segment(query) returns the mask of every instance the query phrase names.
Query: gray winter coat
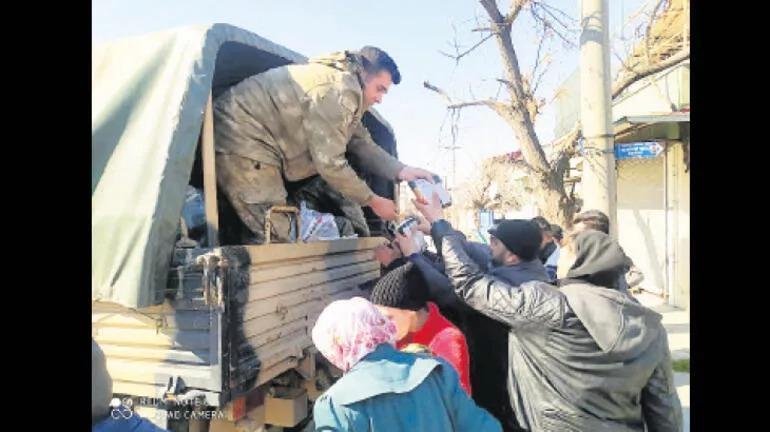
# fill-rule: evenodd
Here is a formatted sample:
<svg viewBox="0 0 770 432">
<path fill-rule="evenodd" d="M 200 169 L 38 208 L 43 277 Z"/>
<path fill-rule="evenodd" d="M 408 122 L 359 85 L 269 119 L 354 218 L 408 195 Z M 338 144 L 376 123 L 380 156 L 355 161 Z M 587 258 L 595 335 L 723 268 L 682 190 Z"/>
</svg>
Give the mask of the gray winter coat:
<svg viewBox="0 0 770 432">
<path fill-rule="evenodd" d="M 515 286 L 483 271 L 468 255 L 463 246 L 462 235 L 452 230 L 448 223 L 442 221 L 434 225 L 434 234 L 443 232 L 442 251 L 447 273 L 458 295 L 470 306 L 488 316 L 510 326 L 508 383 L 511 402 L 519 424 L 532 431 L 585 431 L 644 432 L 678 431 L 682 429 L 681 407 L 676 392 L 666 334 L 659 314 L 642 306 L 628 294 L 580 280 L 569 281 L 560 289 L 546 283 L 535 281 Z"/>
</svg>

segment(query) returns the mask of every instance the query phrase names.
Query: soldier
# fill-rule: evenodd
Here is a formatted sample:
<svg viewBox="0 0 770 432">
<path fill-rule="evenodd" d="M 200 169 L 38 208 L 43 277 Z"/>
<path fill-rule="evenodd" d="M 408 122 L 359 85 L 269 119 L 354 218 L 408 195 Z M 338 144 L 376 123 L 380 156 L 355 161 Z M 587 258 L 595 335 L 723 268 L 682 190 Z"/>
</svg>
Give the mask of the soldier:
<svg viewBox="0 0 770 432">
<path fill-rule="evenodd" d="M 422 178 L 432 181 L 432 173 L 422 169 L 406 166 L 388 154 L 375 143 L 360 121 L 368 108 L 381 101 L 392 83 L 399 84 L 401 77 L 395 62 L 383 51 L 374 47 L 365 47 L 357 52 L 345 51 L 310 60 L 307 64 L 281 66 L 247 78 L 219 96 L 214 104 L 217 182 L 242 221 L 254 234 L 256 243 L 263 243 L 265 215 L 270 206 L 297 202 L 293 194 L 289 196 L 284 181 L 291 183 L 301 182 L 317 175 L 336 192 L 338 204 L 357 232 L 367 235 L 368 231 L 360 206 L 367 205 L 382 219 L 393 220 L 396 216 L 395 202 L 374 194 L 364 181 L 358 177 L 346 158 L 346 152 L 354 153 L 365 171 L 388 179 L 406 181 Z M 277 241 L 289 242 L 290 220 L 286 214 L 275 214 L 272 218 L 272 238 Z"/>
</svg>

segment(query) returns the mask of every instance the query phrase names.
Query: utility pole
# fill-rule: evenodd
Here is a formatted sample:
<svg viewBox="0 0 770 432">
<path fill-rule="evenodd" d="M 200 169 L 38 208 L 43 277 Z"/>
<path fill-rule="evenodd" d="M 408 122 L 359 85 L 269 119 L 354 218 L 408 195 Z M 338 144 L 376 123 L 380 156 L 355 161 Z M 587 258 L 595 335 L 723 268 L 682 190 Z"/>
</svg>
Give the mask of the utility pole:
<svg viewBox="0 0 770 432">
<path fill-rule="evenodd" d="M 610 219 L 611 235 L 617 239 L 617 193 L 614 148 L 614 138 L 612 128 L 611 77 L 610 72 L 609 49 L 608 0 L 580 0 L 581 18 L 580 57 L 580 97 L 581 125 L 584 138 L 584 155 L 582 179 L 583 203 L 582 210 L 596 209 L 606 213 Z"/>
</svg>

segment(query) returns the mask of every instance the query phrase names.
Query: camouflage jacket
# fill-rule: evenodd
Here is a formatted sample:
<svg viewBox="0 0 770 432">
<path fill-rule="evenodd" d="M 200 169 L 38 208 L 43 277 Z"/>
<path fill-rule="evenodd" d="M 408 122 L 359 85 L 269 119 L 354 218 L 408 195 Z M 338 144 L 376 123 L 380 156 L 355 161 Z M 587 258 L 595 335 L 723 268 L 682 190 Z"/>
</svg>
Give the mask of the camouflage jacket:
<svg viewBox="0 0 770 432">
<path fill-rule="evenodd" d="M 295 181 L 319 174 L 335 189 L 349 199 L 362 205 L 374 194 L 350 166 L 345 154 L 348 150 L 360 159 L 362 168 L 375 175 L 395 180 L 404 165 L 388 154 L 375 143 L 360 121 L 364 113 L 363 100 L 363 83 L 360 61 L 355 54 L 341 52 L 310 60 L 308 64 L 290 65 L 275 68 L 247 78 L 220 95 L 214 102 L 216 150 L 221 153 L 230 153 L 280 167 L 286 180 Z"/>
</svg>

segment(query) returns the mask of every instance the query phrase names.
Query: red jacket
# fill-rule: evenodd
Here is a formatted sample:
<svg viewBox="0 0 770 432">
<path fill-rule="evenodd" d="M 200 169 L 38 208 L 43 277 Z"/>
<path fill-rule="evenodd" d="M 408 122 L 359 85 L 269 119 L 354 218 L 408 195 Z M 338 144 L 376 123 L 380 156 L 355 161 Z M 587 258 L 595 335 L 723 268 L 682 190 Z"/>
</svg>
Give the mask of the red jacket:
<svg viewBox="0 0 770 432">
<path fill-rule="evenodd" d="M 412 343 L 420 344 L 428 347 L 432 353 L 442 358 L 454 367 L 460 378 L 461 387 L 471 396 L 469 353 L 465 337 L 462 332 L 443 316 L 433 302 L 428 303 L 429 314 L 424 326 L 416 332 L 409 334 L 396 344 L 399 350 Z"/>
</svg>

